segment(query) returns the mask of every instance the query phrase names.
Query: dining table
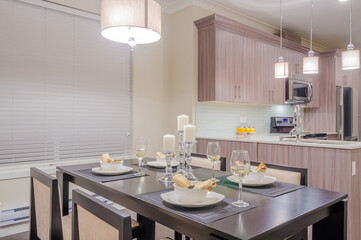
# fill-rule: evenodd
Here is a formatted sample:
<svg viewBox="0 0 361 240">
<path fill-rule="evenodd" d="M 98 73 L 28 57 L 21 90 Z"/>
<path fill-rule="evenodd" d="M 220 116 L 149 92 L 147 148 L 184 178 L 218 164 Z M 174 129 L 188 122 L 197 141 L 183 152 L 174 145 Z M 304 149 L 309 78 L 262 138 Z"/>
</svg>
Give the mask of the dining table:
<svg viewBox="0 0 361 240">
<path fill-rule="evenodd" d="M 309 226 L 312 226 L 312 239 L 347 239 L 347 194 L 310 187 L 306 186 L 277 196 L 270 196 L 244 189 L 242 198 L 253 206 L 241 212 L 225 200 L 221 202 L 225 206 L 225 210 L 214 210 L 216 206 L 205 207 L 202 211 L 201 219 L 196 216 L 199 209 L 183 208 L 176 208 L 164 202 L 155 202 L 146 196 L 156 196 L 163 192 L 172 191 L 174 185 L 160 182 L 159 178 L 164 175 L 164 170 L 147 167 L 143 167 L 146 176 L 116 180 L 102 181 L 83 172 L 95 167 L 99 167 L 99 163 L 90 163 L 76 165 L 58 166 L 56 174 L 58 179 L 61 193 L 63 215 L 69 214 L 69 182 L 77 185 L 137 213 L 137 220 L 146 226 L 144 239 L 154 240 L 155 230 L 155 222 L 159 223 L 189 237 L 197 240 L 250 239 L 285 239 L 298 233 Z M 212 191 L 224 195 L 227 200 L 238 200 L 238 189 L 218 184 Z M 201 180 L 212 178 L 212 170 L 204 168 L 194 168 L 194 174 Z M 124 160 L 124 165 L 131 167 L 138 172 L 137 159 Z M 216 171 L 216 177 L 220 178 L 231 175 L 228 171 Z M 216 219 L 212 220 L 212 214 L 221 215 Z M 144 158 L 145 162 L 155 160 L 150 158 Z M 223 211 L 228 213 L 222 217 Z M 210 216 L 208 221 L 204 220 Z"/>
</svg>

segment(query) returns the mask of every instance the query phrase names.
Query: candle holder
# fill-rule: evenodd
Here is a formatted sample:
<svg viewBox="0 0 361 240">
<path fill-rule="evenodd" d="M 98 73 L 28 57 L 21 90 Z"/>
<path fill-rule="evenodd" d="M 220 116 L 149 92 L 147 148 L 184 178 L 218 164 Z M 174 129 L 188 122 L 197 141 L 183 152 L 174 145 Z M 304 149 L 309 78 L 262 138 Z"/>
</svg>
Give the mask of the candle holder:
<svg viewBox="0 0 361 240">
<path fill-rule="evenodd" d="M 184 176 L 185 176 L 185 145 L 183 139 L 184 131 L 178 131 L 179 146 L 179 150 L 177 158 L 177 160 L 179 163 L 179 164 L 177 168 L 176 174 L 180 174 Z"/>
<path fill-rule="evenodd" d="M 159 178 L 159 181 L 166 183 L 171 183 L 172 181 L 173 176 L 172 171 L 171 163 L 172 159 L 172 152 L 168 152 L 166 153 L 165 154 L 165 158 L 167 165 L 165 169 L 165 175 L 161 178 Z"/>
<path fill-rule="evenodd" d="M 185 147 L 186 155 L 185 159 L 186 163 L 185 170 L 185 176 L 188 180 L 193 181 L 197 181 L 198 179 L 198 178 L 194 176 L 192 167 L 191 166 L 192 159 L 191 154 L 192 149 L 193 145 L 197 143 L 196 141 L 192 142 L 185 142 Z"/>
</svg>

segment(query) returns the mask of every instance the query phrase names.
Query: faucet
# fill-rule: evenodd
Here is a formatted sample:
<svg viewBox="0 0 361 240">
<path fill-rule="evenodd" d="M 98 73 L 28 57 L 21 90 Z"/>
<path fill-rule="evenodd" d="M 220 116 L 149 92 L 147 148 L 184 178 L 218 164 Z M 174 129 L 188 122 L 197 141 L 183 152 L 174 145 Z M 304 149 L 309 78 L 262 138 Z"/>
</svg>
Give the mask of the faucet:
<svg viewBox="0 0 361 240">
<path fill-rule="evenodd" d="M 289 133 L 290 136 L 280 136 L 280 141 L 282 141 L 287 138 L 294 138 L 296 139 L 296 143 L 300 143 L 301 141 L 301 137 L 303 136 L 303 132 L 301 130 L 301 118 L 300 107 L 299 105 L 295 105 L 294 110 L 294 117 L 293 122 L 295 126 L 294 127 Z"/>
<path fill-rule="evenodd" d="M 300 123 L 301 117 L 300 111 L 300 107 L 299 105 L 295 105 L 294 110 L 294 120 L 293 120 L 295 127 L 291 130 L 289 134 L 294 137 L 296 138 L 296 142 L 298 143 L 301 142 L 301 138 L 302 134 Z"/>
</svg>

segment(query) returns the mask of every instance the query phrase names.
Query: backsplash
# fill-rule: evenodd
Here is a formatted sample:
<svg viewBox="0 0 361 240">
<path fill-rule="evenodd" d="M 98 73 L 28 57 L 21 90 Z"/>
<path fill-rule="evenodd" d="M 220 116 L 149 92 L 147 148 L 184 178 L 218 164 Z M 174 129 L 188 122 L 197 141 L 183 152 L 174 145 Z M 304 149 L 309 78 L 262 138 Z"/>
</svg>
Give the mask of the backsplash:
<svg viewBox="0 0 361 240">
<path fill-rule="evenodd" d="M 261 105 L 239 104 L 225 103 L 203 102 L 196 102 L 196 116 L 197 136 L 220 136 L 218 135 L 227 136 L 235 136 L 236 127 L 241 126 L 240 121 L 240 116 L 247 116 L 247 121 L 246 126 L 254 126 L 256 130 L 256 134 L 269 134 L 270 128 L 270 117 L 281 117 L 279 116 L 293 117 L 293 108 L 289 105 Z"/>
</svg>

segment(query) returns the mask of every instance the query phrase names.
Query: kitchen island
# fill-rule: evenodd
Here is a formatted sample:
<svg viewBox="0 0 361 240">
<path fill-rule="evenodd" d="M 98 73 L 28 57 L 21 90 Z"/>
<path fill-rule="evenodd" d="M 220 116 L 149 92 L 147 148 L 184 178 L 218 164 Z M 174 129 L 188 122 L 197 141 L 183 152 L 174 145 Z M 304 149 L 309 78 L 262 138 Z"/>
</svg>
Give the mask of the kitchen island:
<svg viewBox="0 0 361 240">
<path fill-rule="evenodd" d="M 208 141 L 219 141 L 222 149 L 222 155 L 226 157 L 227 163 L 227 169 L 229 169 L 229 162 L 232 150 L 248 150 L 250 155 L 251 161 L 261 161 L 268 163 L 300 167 L 308 169 L 308 186 L 329 190 L 348 193 L 348 239 L 361 239 L 361 204 L 361 142 L 351 142 L 324 140 L 304 140 L 299 144 L 290 139 L 280 141 L 279 135 L 270 135 L 258 136 L 257 135 L 252 138 L 245 138 L 233 136 L 215 136 L 217 137 L 201 136 L 197 137 L 197 152 L 205 154 Z"/>
</svg>

